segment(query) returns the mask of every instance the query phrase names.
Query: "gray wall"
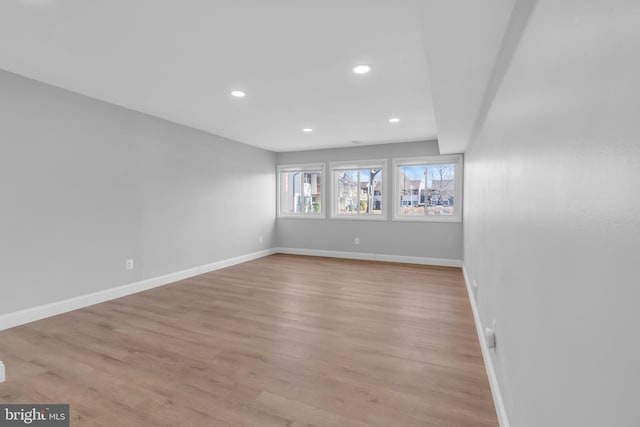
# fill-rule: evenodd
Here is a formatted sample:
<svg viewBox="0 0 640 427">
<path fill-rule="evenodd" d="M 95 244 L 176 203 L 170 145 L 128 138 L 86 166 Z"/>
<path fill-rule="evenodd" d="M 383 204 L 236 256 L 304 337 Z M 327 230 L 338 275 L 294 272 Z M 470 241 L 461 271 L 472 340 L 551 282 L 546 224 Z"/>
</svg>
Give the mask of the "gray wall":
<svg viewBox="0 0 640 427">
<path fill-rule="evenodd" d="M 275 244 L 275 154 L 88 98 L 0 71 L 0 277 L 1 283 L 0 314 L 11 312 L 269 248 Z M 136 269 L 124 271 L 127 257 L 135 259 Z"/>
<path fill-rule="evenodd" d="M 279 247 L 340 251 L 433 258 L 462 259 L 462 223 L 404 222 L 391 221 L 391 210 L 386 221 L 378 221 L 330 219 L 330 212 L 327 212 L 327 219 L 322 220 L 314 219 L 278 218 L 278 243 Z M 436 140 L 424 142 L 399 143 L 358 147 L 278 153 L 277 160 L 278 165 L 326 162 L 326 177 L 329 178 L 329 162 L 334 161 L 367 160 L 372 159 L 388 159 L 388 180 L 392 173 L 392 158 L 397 157 L 427 156 L 439 154 Z M 329 194 L 330 179 L 326 179 L 325 192 Z M 354 237 L 360 237 L 360 245 L 354 245 Z M 391 189 L 389 184 L 387 190 L 389 197 Z M 327 198 L 324 205 L 330 207 Z"/>
<path fill-rule="evenodd" d="M 477 299 L 482 323 L 487 326 L 497 319 L 497 349 L 491 354 L 512 426 L 517 427 L 630 427 L 640 425 L 640 340 L 640 292 L 636 266 L 640 253 L 640 83 L 640 31 L 638 2 L 598 0 L 592 2 L 539 0 L 477 140 L 465 156 L 465 263 L 472 278 L 478 281 Z"/>
</svg>

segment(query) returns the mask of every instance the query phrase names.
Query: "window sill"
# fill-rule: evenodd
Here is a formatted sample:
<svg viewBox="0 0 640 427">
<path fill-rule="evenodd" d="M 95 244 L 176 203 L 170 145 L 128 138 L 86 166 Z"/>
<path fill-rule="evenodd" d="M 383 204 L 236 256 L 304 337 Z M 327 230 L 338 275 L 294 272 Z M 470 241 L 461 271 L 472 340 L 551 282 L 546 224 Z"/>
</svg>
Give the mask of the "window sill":
<svg viewBox="0 0 640 427">
<path fill-rule="evenodd" d="M 313 215 L 305 214 L 307 215 L 301 214 L 303 215 L 279 215 L 278 214 L 277 219 L 305 219 L 322 220 L 326 219 L 325 215 L 319 214 L 321 215 Z"/>
<path fill-rule="evenodd" d="M 455 223 L 461 223 L 463 218 L 457 217 L 432 217 L 428 216 L 410 217 L 406 217 L 394 216 L 392 221 L 399 222 L 432 222 Z"/>
<path fill-rule="evenodd" d="M 336 220 L 346 220 L 367 221 L 387 221 L 387 217 L 383 215 L 383 216 L 376 217 L 372 216 L 350 216 L 332 215 L 329 219 Z"/>
</svg>

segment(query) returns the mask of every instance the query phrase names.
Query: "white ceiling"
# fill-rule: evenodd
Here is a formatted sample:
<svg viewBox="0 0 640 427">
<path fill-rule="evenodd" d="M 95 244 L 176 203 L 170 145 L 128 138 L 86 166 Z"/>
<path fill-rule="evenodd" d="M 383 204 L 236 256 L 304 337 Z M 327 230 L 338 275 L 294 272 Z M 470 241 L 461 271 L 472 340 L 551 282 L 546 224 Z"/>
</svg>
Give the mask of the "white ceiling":
<svg viewBox="0 0 640 427">
<path fill-rule="evenodd" d="M 489 76 L 513 0 L 321 0 L 120 0 L 98 1 L 76 0 L 1 0 L 0 5 L 0 68 L 72 91 L 269 150 L 288 151 L 367 144 L 439 138 L 442 152 L 463 152 L 484 87 Z M 369 64 L 373 70 L 367 75 L 355 75 L 350 70 L 357 64 Z M 229 95 L 236 88 L 248 93 L 242 100 Z M 387 119 L 398 116 L 402 121 L 391 125 Z M 311 134 L 301 132 L 306 126 L 315 129 Z M 430 62 L 428 76 L 425 56 Z"/>
</svg>

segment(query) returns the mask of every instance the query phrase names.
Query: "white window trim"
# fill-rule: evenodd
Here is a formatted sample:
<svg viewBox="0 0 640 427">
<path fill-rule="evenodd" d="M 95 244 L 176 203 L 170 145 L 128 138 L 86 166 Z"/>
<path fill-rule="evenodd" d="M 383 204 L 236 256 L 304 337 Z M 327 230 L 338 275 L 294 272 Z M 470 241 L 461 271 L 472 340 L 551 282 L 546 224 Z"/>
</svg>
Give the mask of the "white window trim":
<svg viewBox="0 0 640 427">
<path fill-rule="evenodd" d="M 336 162 L 330 162 L 329 166 L 330 182 L 331 213 L 329 218 L 334 219 L 364 221 L 386 221 L 388 217 L 388 207 L 387 209 L 388 197 L 387 193 L 389 177 L 387 175 L 387 159 L 374 159 L 372 160 L 344 161 Z M 341 214 L 337 212 L 338 204 L 335 197 L 337 184 L 334 172 L 336 170 L 373 168 L 376 167 L 382 167 L 382 212 L 380 215 L 366 214 L 359 214 L 355 215 Z"/>
<path fill-rule="evenodd" d="M 313 163 L 309 164 L 302 164 L 280 165 L 277 166 L 277 218 L 296 219 L 326 219 L 326 213 L 327 209 L 325 192 L 326 188 L 325 181 L 327 180 L 325 163 Z M 298 172 L 313 171 L 315 170 L 320 170 L 321 174 L 320 186 L 321 196 L 321 213 L 293 213 L 295 214 L 281 212 L 281 172 Z"/>
<path fill-rule="evenodd" d="M 441 222 L 462 222 L 463 196 L 463 175 L 464 163 L 462 154 L 455 155 L 399 158 L 392 159 L 393 171 L 393 194 L 392 221 L 398 221 Z M 455 207 L 453 216 L 430 216 L 426 215 L 426 209 L 424 216 L 406 216 L 400 215 L 400 205 L 397 203 L 400 198 L 400 192 L 397 184 L 400 182 L 399 173 L 399 167 L 404 166 L 427 165 L 440 164 L 443 163 L 456 163 L 455 178 Z"/>
</svg>

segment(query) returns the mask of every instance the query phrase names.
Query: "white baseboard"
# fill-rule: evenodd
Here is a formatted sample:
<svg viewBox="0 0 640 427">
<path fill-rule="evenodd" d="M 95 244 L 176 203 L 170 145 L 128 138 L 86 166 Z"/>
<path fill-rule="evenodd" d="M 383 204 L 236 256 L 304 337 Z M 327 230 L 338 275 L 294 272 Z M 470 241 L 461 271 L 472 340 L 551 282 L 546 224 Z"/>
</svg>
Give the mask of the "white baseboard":
<svg viewBox="0 0 640 427">
<path fill-rule="evenodd" d="M 279 247 L 274 249 L 276 253 L 312 256 L 352 259 L 389 262 L 405 263 L 452 267 L 462 267 L 462 262 L 456 259 L 436 258 L 406 256 L 382 254 L 376 254 L 355 252 L 337 251 L 311 249 L 293 248 L 287 248 Z"/>
<path fill-rule="evenodd" d="M 487 345 L 482 324 L 479 315 L 476 300 L 468 273 L 464 262 L 462 268 L 464 278 L 472 310 L 481 350 L 493 398 L 500 427 L 510 427 L 506 410 L 493 364 L 490 355 L 490 351 Z"/>
<path fill-rule="evenodd" d="M 3 330 L 38 320 L 125 296 L 171 283 L 191 277 L 270 255 L 276 252 L 273 248 L 260 251 L 187 269 L 180 271 L 132 283 L 79 296 L 68 299 L 26 309 L 0 316 L 0 330 Z"/>
</svg>

